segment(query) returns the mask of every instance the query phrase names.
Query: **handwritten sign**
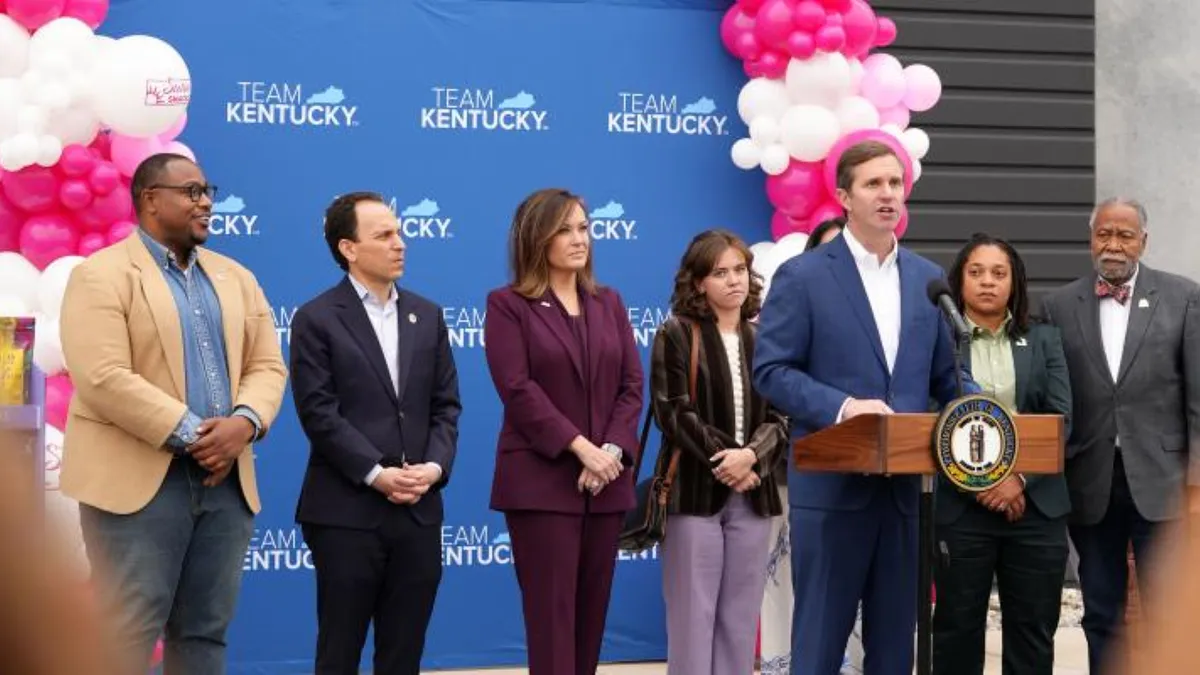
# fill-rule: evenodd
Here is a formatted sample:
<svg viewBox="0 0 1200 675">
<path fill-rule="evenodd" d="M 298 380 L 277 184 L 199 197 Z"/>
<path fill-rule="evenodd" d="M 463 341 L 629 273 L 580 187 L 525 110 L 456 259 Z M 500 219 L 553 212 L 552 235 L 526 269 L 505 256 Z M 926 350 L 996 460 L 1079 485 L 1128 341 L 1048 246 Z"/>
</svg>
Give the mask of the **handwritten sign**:
<svg viewBox="0 0 1200 675">
<path fill-rule="evenodd" d="M 191 84 L 190 79 L 167 79 L 163 80 L 146 80 L 144 105 L 157 107 L 170 106 L 185 106 L 190 102 Z"/>
</svg>

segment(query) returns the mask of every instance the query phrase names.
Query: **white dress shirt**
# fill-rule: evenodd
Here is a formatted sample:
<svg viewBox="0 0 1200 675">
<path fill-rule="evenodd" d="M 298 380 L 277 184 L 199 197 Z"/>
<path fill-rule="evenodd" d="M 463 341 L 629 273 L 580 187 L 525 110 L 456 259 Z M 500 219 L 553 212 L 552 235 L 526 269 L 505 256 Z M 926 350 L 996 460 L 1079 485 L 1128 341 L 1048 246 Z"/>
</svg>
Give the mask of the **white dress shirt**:
<svg viewBox="0 0 1200 675">
<path fill-rule="evenodd" d="M 399 386 L 398 355 L 399 351 L 398 295 L 394 285 L 389 286 L 389 296 L 385 299 L 381 299 L 374 295 L 352 275 L 347 275 L 362 303 L 381 348 L 394 390 L 399 395 Z M 364 481 L 370 485 L 384 468 L 377 464 L 371 469 Z M 434 462 L 428 463 L 438 468 L 440 475 L 441 467 Z"/>
<path fill-rule="evenodd" d="M 867 296 L 884 353 L 889 374 L 893 371 L 898 350 L 901 328 L 901 291 L 898 264 L 898 243 L 893 236 L 892 251 L 881 262 L 877 255 L 868 251 L 854 236 L 848 227 L 842 230 L 842 235 L 853 257 Z M 837 421 L 841 422 L 849 397 L 839 409 Z"/>
<path fill-rule="evenodd" d="M 1121 304 L 1111 297 L 1099 298 L 1099 321 L 1103 348 L 1113 382 L 1117 381 L 1124 348 L 1131 309 L 1135 301 L 1134 296 L 1135 284 L 1140 265 L 1127 283 L 1130 288 L 1130 294 L 1125 304 Z M 1115 441 L 1115 446 L 1120 447 L 1120 440 L 1118 436 Z"/>
</svg>

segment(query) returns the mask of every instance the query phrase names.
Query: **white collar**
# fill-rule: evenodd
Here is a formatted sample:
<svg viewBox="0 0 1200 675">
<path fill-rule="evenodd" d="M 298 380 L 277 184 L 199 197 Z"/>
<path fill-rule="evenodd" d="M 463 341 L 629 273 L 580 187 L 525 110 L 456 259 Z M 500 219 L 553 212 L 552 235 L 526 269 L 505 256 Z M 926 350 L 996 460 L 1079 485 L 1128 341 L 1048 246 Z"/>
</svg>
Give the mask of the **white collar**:
<svg viewBox="0 0 1200 675">
<path fill-rule="evenodd" d="M 881 262 L 875 253 L 869 252 L 853 234 L 849 225 L 841 231 L 857 266 L 861 268 L 866 267 L 885 269 L 895 264 L 898 256 L 899 247 L 894 235 L 892 235 L 892 248 L 890 252 Z"/>
<path fill-rule="evenodd" d="M 348 273 L 347 277 L 355 289 L 359 299 L 365 303 L 369 299 L 378 305 L 383 306 L 394 305 L 397 301 L 398 295 L 394 284 L 389 286 L 389 297 L 385 300 L 381 301 L 377 298 L 360 282 L 353 275 Z"/>
</svg>

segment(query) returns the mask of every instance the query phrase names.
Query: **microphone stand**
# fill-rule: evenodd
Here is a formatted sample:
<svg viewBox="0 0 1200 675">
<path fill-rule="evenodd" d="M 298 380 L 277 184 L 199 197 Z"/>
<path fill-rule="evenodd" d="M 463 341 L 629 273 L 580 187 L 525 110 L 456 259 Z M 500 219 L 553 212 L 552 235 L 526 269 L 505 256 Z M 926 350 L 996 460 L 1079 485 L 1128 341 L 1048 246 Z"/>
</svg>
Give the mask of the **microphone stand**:
<svg viewBox="0 0 1200 675">
<path fill-rule="evenodd" d="M 918 584 L 917 659 L 916 675 L 932 675 L 932 616 L 933 562 L 935 538 L 935 530 L 933 514 L 933 500 L 936 474 L 923 474 L 921 478 L 921 491 L 919 505 L 919 555 Z M 963 397 L 962 358 L 962 344 L 969 339 L 969 335 L 958 334 L 951 322 L 951 330 L 954 337 L 954 359 L 956 398 Z"/>
</svg>

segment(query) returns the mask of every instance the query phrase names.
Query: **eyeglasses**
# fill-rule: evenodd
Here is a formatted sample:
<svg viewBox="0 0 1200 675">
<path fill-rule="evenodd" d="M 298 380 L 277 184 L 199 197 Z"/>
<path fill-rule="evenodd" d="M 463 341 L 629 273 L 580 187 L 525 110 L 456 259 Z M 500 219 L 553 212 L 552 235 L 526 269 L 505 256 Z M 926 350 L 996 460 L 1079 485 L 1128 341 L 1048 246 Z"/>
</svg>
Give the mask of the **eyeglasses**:
<svg viewBox="0 0 1200 675">
<path fill-rule="evenodd" d="M 207 194 L 210 200 L 214 200 L 218 190 L 217 186 L 213 185 L 190 184 L 184 185 L 174 185 L 156 184 L 148 187 L 147 190 L 160 189 L 170 189 L 185 192 L 192 201 L 197 203 L 201 200 L 202 196 Z"/>
</svg>

